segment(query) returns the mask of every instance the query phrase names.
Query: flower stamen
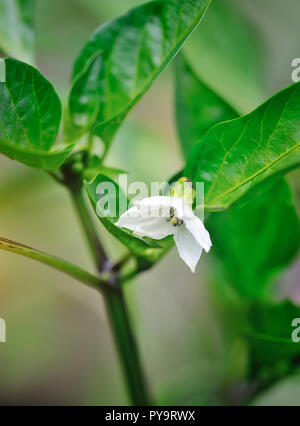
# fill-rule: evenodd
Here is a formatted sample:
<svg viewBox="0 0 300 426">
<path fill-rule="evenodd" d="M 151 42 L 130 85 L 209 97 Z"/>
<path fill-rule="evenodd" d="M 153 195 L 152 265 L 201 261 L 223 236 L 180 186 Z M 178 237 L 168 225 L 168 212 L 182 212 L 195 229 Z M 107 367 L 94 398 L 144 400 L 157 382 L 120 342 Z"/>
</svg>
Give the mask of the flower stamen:
<svg viewBox="0 0 300 426">
<path fill-rule="evenodd" d="M 174 227 L 179 227 L 183 224 L 183 220 L 176 217 L 176 212 L 174 208 L 172 206 L 170 209 L 170 215 L 167 221 L 172 223 Z"/>
</svg>

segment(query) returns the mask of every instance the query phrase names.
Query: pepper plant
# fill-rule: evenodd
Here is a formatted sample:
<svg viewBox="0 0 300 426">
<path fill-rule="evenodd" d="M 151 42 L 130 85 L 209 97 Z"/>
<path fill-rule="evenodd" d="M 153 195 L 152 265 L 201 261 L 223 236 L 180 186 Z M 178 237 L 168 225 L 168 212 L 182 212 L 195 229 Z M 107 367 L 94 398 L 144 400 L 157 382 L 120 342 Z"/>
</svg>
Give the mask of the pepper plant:
<svg viewBox="0 0 300 426">
<path fill-rule="evenodd" d="M 290 340 L 290 322 L 300 314 L 300 309 L 290 302 L 274 303 L 268 297 L 269 284 L 278 273 L 288 266 L 299 250 L 300 227 L 293 193 L 285 175 L 300 164 L 300 83 L 295 83 L 266 99 L 257 83 L 256 63 L 248 45 L 247 58 L 249 67 L 241 73 L 240 64 L 234 60 L 244 55 L 234 50 L 243 49 L 249 41 L 239 20 L 225 2 L 206 0 L 155 0 L 135 8 L 97 29 L 86 43 L 75 60 L 67 103 L 63 107 L 54 87 L 36 68 L 33 49 L 34 30 L 33 26 L 34 0 L 5 0 L 0 9 L 0 47 L 6 55 L 1 64 L 3 71 L 0 86 L 0 153 L 31 168 L 42 170 L 68 191 L 79 218 L 95 267 L 94 274 L 59 258 L 3 237 L 0 238 L 0 248 L 39 261 L 99 290 L 105 301 L 127 386 L 130 404 L 145 405 L 156 403 L 148 388 L 123 293 L 124 284 L 145 271 L 152 269 L 173 246 L 173 235 L 181 256 L 194 272 L 203 247 L 208 252 L 212 244 L 211 254 L 218 259 L 240 302 L 237 313 L 240 323 L 247 324 L 236 331 L 245 337 L 249 349 L 248 366 L 245 382 L 249 384 L 246 395 L 239 393 L 238 402 L 247 403 L 260 391 L 297 368 L 300 351 L 300 347 Z M 107 166 L 106 158 L 118 130 L 130 112 L 170 62 L 173 62 L 176 118 L 179 139 L 186 165 L 174 178 L 166 176 L 166 180 L 177 182 L 204 183 L 204 203 L 193 207 L 204 209 L 206 231 L 202 222 L 195 216 L 190 221 L 184 216 L 170 194 L 161 198 L 157 204 L 166 206 L 170 216 L 159 224 L 165 227 L 157 231 L 157 221 L 152 228 L 119 216 L 100 215 L 97 207 L 102 195 L 97 190 L 99 183 L 108 182 L 117 187 L 115 204 L 120 205 L 122 193 L 115 180 L 118 170 Z M 234 34 L 240 33 L 240 39 L 231 44 L 232 58 L 222 56 L 222 46 L 215 45 L 215 50 L 206 52 L 208 60 L 201 62 L 201 49 L 206 49 L 202 34 L 218 31 L 219 16 L 231 23 L 225 36 L 231 41 Z M 88 203 L 93 207 L 97 218 L 115 239 L 125 246 L 127 254 L 117 262 L 113 262 L 99 237 Z M 208 70 L 217 67 L 220 78 Z M 198 27 L 203 26 L 203 33 L 193 32 Z M 185 238 L 179 229 L 189 231 Z M 10 24 L 13 16 L 14 32 Z M 228 402 L 235 402 L 235 395 Z"/>
</svg>

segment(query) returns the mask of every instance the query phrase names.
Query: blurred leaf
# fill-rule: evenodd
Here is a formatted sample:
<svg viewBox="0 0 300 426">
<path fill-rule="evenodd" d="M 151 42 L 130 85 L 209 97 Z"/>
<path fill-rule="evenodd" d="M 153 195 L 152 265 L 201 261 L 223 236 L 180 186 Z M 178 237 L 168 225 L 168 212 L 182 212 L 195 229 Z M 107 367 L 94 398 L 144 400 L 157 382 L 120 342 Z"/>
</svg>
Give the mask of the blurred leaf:
<svg viewBox="0 0 300 426">
<path fill-rule="evenodd" d="M 238 117 L 238 113 L 216 93 L 199 80 L 183 57 L 179 55 L 176 60 L 176 121 L 181 145 L 186 158 L 190 150 L 208 130 L 215 124 Z"/>
<path fill-rule="evenodd" d="M 275 95 L 253 112 L 240 118 L 220 124 L 214 127 L 203 136 L 198 144 L 194 146 L 188 158 L 185 175 L 195 182 L 205 182 L 205 204 L 208 209 L 217 211 L 226 209 L 249 190 L 268 177 L 285 173 L 290 169 L 299 165 L 300 157 L 300 84 L 298 83 L 283 90 Z"/>
<path fill-rule="evenodd" d="M 99 19 L 108 20 L 113 16 L 117 16 L 124 13 L 130 8 L 136 7 L 145 3 L 145 0 L 115 0 L 108 2 L 102 2 L 99 5 L 99 0 L 75 0 L 81 8 L 85 8 L 88 12 Z"/>
<path fill-rule="evenodd" d="M 207 224 L 214 244 L 213 249 L 224 266 L 227 275 L 230 281 L 241 296 L 249 298 L 258 298 L 264 295 L 267 285 L 272 279 L 288 265 L 298 252 L 300 245 L 300 223 L 295 209 L 294 202 L 289 185 L 281 178 L 271 189 L 257 197 L 254 201 L 239 209 L 232 209 L 225 212 L 210 215 Z"/>
<path fill-rule="evenodd" d="M 239 10 L 238 4 L 228 0 L 217 0 L 212 3 L 202 24 L 195 32 L 184 48 L 184 54 L 195 73 L 205 84 L 230 103 L 239 113 L 244 114 L 256 107 L 265 100 L 261 69 L 261 56 L 260 47 L 262 43 L 257 40 L 257 29 L 253 29 L 247 20 Z"/>
<path fill-rule="evenodd" d="M 59 167 L 64 161 L 72 147 L 60 148 L 54 151 L 50 151 L 56 139 L 58 133 L 61 117 L 61 105 L 58 97 L 52 86 L 35 68 L 31 66 L 13 59 L 5 59 L 6 71 L 6 82 L 0 82 L 0 97 L 1 101 L 0 112 L 0 152 L 15 160 L 35 168 L 51 170 Z"/>
<path fill-rule="evenodd" d="M 114 181 L 102 174 L 98 174 L 94 180 L 90 183 L 85 182 L 85 188 L 97 216 L 106 229 L 113 235 L 133 253 L 143 264 L 143 268 L 155 262 L 163 254 L 164 250 L 169 245 L 164 241 L 160 241 L 159 244 L 155 241 L 148 238 L 140 237 L 133 235 L 131 231 L 119 227 L 115 225 L 120 215 L 120 212 L 126 211 L 128 207 L 128 201 L 126 195 Z M 98 187 L 101 184 L 103 184 L 100 192 Z M 108 183 L 111 187 L 108 189 Z"/>
<path fill-rule="evenodd" d="M 0 5 L 0 48 L 8 55 L 32 64 L 34 61 L 34 24 L 35 0 L 1 0 Z"/>
<path fill-rule="evenodd" d="M 292 337 L 292 333 L 296 327 L 292 327 L 292 321 L 296 318 L 300 318 L 300 307 L 294 305 L 289 301 L 285 301 L 277 304 L 253 304 L 250 308 L 248 314 L 248 327 L 244 330 L 244 334 L 247 338 L 250 350 L 250 373 L 252 377 L 256 376 L 263 380 L 268 381 L 274 378 L 281 377 L 288 373 L 299 364 L 300 350 L 300 343 L 293 342 Z"/>
<path fill-rule="evenodd" d="M 179 0 L 158 0 L 138 7 L 117 19 L 99 28 L 85 46 L 75 63 L 73 75 L 73 83 L 69 100 L 69 115 L 66 121 L 66 132 L 71 140 L 79 137 L 83 134 L 90 132 L 102 138 L 106 144 L 110 143 L 115 133 L 130 110 L 146 92 L 156 78 L 179 50 L 184 42 L 202 18 L 211 0 L 190 0 L 183 2 Z"/>
</svg>

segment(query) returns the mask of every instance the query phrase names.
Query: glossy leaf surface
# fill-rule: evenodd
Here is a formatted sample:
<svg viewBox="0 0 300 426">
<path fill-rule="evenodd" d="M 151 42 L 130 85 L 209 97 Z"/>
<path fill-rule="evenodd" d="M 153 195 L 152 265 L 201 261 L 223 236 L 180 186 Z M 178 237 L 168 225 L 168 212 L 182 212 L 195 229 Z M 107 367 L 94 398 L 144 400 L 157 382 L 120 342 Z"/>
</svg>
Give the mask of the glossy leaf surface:
<svg viewBox="0 0 300 426">
<path fill-rule="evenodd" d="M 62 147 L 51 150 L 57 138 L 61 117 L 61 106 L 60 101 L 52 85 L 40 74 L 38 70 L 31 66 L 14 59 L 5 59 L 5 66 L 6 70 L 5 77 L 6 82 L 0 82 L 0 152 L 5 155 L 29 166 L 41 169 L 55 169 L 61 165 L 72 148 L 73 147 Z"/>
<path fill-rule="evenodd" d="M 275 95 L 260 107 L 249 114 L 240 118 L 217 125 L 205 134 L 192 150 L 188 159 L 185 173 L 193 182 L 205 182 L 205 205 L 208 209 L 217 211 L 226 209 L 255 185 L 272 176 L 284 173 L 290 169 L 299 165 L 300 159 L 300 84 L 298 83 L 283 90 Z"/>
<path fill-rule="evenodd" d="M 74 68 L 72 86 L 69 102 L 69 115 L 67 122 L 66 131 L 70 139 L 75 139 L 86 133 L 91 133 L 100 137 L 108 144 L 130 110 L 145 93 L 157 77 L 176 54 L 184 42 L 201 20 L 211 0 L 157 0 L 133 9 L 126 14 L 99 28 L 85 46 L 76 61 Z"/>
</svg>

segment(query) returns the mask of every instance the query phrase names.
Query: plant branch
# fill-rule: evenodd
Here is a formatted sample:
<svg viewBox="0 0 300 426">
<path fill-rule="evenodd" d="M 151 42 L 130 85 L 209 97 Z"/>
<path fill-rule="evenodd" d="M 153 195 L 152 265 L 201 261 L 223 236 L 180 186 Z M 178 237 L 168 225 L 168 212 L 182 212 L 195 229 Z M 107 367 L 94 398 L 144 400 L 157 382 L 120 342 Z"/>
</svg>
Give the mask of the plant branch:
<svg viewBox="0 0 300 426">
<path fill-rule="evenodd" d="M 104 281 L 99 280 L 99 278 L 82 269 L 79 267 L 59 258 L 45 253 L 28 246 L 22 244 L 2 237 L 0 237 L 0 249 L 7 251 L 32 259 L 36 260 L 44 264 L 54 268 L 68 275 L 77 280 L 94 288 L 102 290 L 109 285 Z"/>
<path fill-rule="evenodd" d="M 95 263 L 99 272 L 109 271 L 110 266 L 110 262 L 102 245 L 102 244 L 97 235 L 97 231 L 95 230 L 90 216 L 84 200 L 83 194 L 82 187 L 75 190 L 70 189 L 72 199 L 79 217 L 83 229 L 85 233 L 87 242 Z"/>
<path fill-rule="evenodd" d="M 132 257 L 132 255 L 129 251 L 129 253 L 125 254 L 121 259 L 112 266 L 112 271 L 116 272 L 115 273 L 120 271 Z"/>
<path fill-rule="evenodd" d="M 116 344 L 121 364 L 123 370 L 132 404 L 138 406 L 149 405 L 149 397 L 145 378 L 141 363 L 137 345 L 131 326 L 123 293 L 120 284 L 119 270 L 114 270 L 114 265 L 109 260 L 97 236 L 96 231 L 92 225 L 92 220 L 86 207 L 81 189 L 76 191 L 73 186 L 68 188 L 72 191 L 72 197 L 81 223 L 86 235 L 90 250 L 100 275 L 107 275 L 107 286 L 103 294 L 111 326 L 112 331 Z M 129 259 L 127 256 L 119 264 L 120 268 Z"/>
<path fill-rule="evenodd" d="M 83 229 L 85 233 L 88 245 L 99 274 L 99 281 L 103 280 L 107 285 L 102 293 L 104 298 L 109 317 L 113 335 L 115 340 L 126 381 L 131 401 L 135 405 L 148 405 L 149 401 L 146 383 L 140 360 L 137 346 L 131 326 L 120 282 L 119 270 L 128 260 L 127 256 L 120 262 L 114 266 L 108 257 L 97 234 L 85 202 L 82 185 L 81 178 L 76 172 L 71 162 L 62 168 L 63 178 L 62 184 L 69 190 L 76 210 Z"/>
<path fill-rule="evenodd" d="M 126 381 L 131 403 L 136 406 L 145 406 L 151 404 L 146 381 L 142 367 L 137 344 L 132 329 L 122 289 L 120 287 L 115 290 L 109 289 L 105 291 L 105 298 L 106 306 L 111 325 L 112 330 L 120 361 Z"/>
</svg>

